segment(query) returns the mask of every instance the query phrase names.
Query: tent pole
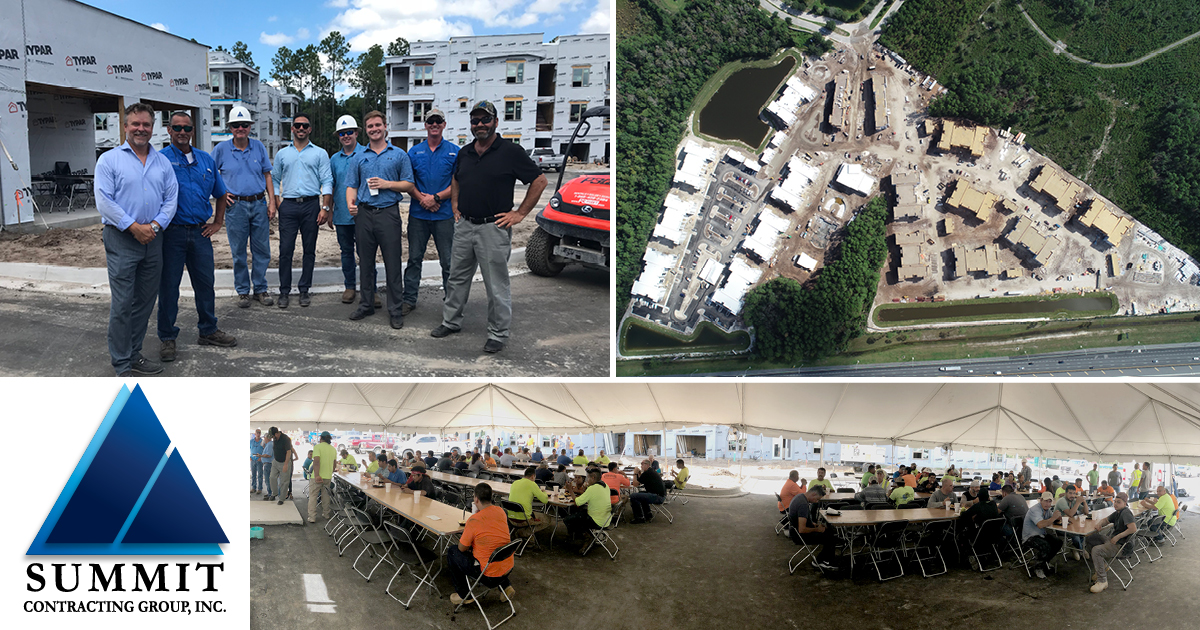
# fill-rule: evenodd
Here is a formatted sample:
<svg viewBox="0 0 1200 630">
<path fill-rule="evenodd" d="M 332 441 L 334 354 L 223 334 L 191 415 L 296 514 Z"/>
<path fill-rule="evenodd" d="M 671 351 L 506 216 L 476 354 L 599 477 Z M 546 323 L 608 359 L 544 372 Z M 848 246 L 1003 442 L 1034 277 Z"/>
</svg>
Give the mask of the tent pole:
<svg viewBox="0 0 1200 630">
<path fill-rule="evenodd" d="M 594 461 L 597 456 L 597 448 L 596 437 L 595 426 L 592 427 L 593 447 L 592 460 Z"/>
<path fill-rule="evenodd" d="M 825 462 L 826 448 L 827 448 L 825 436 L 821 434 L 821 448 L 820 467 L 823 468 L 825 467 Z"/>
<path fill-rule="evenodd" d="M 739 455 L 738 460 L 739 466 L 738 475 L 739 481 L 744 480 L 743 471 L 743 464 L 745 444 L 744 445 L 745 433 L 745 425 L 742 424 L 738 434 L 739 438 Z"/>
</svg>

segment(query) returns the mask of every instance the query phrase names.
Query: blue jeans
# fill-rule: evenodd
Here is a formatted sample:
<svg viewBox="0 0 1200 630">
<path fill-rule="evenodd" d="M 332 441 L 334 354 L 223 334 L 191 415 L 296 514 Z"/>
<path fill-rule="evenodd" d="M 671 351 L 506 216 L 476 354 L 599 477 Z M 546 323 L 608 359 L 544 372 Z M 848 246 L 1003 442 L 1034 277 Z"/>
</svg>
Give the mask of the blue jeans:
<svg viewBox="0 0 1200 630">
<path fill-rule="evenodd" d="M 269 224 L 267 213 L 267 205 L 265 199 L 251 202 L 245 201 L 237 201 L 226 211 L 225 226 L 232 256 L 236 290 L 239 295 L 249 295 L 252 287 L 255 294 L 267 292 L 266 272 L 270 261 Z M 248 275 L 246 243 L 249 242 L 252 268 Z"/>
<path fill-rule="evenodd" d="M 639 492 L 631 495 L 631 502 L 635 518 L 643 520 L 651 516 L 649 504 L 656 504 L 660 505 L 664 503 L 664 497 L 650 492 Z"/>
<path fill-rule="evenodd" d="M 354 223 L 344 225 L 335 225 L 336 233 L 341 255 L 341 266 L 344 277 L 344 285 L 346 289 L 352 290 L 356 289 L 356 258 L 355 254 L 356 248 L 355 234 L 356 228 Z"/>
<path fill-rule="evenodd" d="M 451 544 L 446 555 L 446 567 L 456 593 L 465 599 L 469 592 L 468 585 L 468 579 L 473 579 L 480 575 L 482 567 L 475 564 L 476 560 L 471 552 L 461 552 L 456 545 Z M 484 577 L 480 582 L 484 587 L 495 588 L 505 588 L 511 585 L 509 574 L 498 577 Z"/>
<path fill-rule="evenodd" d="M 410 216 L 408 223 L 408 239 L 409 253 L 404 275 L 404 285 L 403 302 L 412 305 L 416 304 L 418 297 L 418 291 L 422 273 L 422 265 L 429 239 L 433 238 L 442 272 L 443 297 L 446 291 L 450 271 L 451 255 L 455 227 L 453 219 L 433 220 L 414 218 Z"/>
<path fill-rule="evenodd" d="M 251 472 L 251 487 L 252 491 L 262 490 L 265 475 L 264 474 L 262 463 L 256 459 L 252 459 L 250 464 Z"/>
<path fill-rule="evenodd" d="M 117 375 L 130 370 L 132 362 L 140 356 L 150 317 L 159 291 L 162 268 L 162 236 L 158 235 L 144 246 L 131 234 L 110 225 L 105 225 L 102 232 L 105 249 L 111 299 L 107 339 L 112 365 Z"/>
<path fill-rule="evenodd" d="M 217 330 L 217 319 L 215 315 L 214 267 L 212 241 L 201 234 L 204 224 L 186 225 L 172 223 L 159 238 L 163 240 L 162 247 L 163 267 L 159 292 L 158 323 L 158 337 L 164 341 L 177 339 L 180 330 L 176 325 L 180 286 L 185 264 L 194 290 L 200 336 L 213 335 Z"/>
</svg>

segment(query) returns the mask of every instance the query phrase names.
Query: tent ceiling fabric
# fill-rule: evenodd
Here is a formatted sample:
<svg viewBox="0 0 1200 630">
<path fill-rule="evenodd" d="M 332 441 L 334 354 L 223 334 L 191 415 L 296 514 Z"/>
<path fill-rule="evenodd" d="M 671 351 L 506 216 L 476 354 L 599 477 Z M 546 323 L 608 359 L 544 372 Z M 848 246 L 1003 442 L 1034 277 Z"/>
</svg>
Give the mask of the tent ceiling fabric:
<svg viewBox="0 0 1200 630">
<path fill-rule="evenodd" d="M 915 447 L 952 446 L 957 449 L 1110 460 L 1146 459 L 1200 464 L 1200 385 L 1184 383 L 811 383 L 795 384 L 707 381 L 682 383 L 285 383 L 256 385 L 251 392 L 251 425 L 311 430 L 362 430 L 433 433 L 491 427 L 551 433 L 660 430 L 712 424 L 743 426 L 751 433 L 815 440 L 886 443 Z"/>
</svg>

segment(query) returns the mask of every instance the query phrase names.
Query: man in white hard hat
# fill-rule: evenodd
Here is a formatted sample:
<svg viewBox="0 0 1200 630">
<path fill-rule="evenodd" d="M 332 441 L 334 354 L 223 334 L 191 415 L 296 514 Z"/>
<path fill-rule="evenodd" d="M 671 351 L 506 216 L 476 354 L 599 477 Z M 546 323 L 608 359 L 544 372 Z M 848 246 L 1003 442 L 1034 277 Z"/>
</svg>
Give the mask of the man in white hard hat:
<svg viewBox="0 0 1200 630">
<path fill-rule="evenodd" d="M 266 307 L 275 303 L 267 288 L 266 273 L 270 258 L 270 220 L 275 217 L 276 207 L 272 191 L 272 165 L 265 146 L 258 140 L 250 138 L 251 116 L 246 108 L 237 105 L 230 110 L 228 125 L 232 138 L 218 144 L 212 151 L 212 158 L 227 188 L 230 202 L 225 214 L 225 226 L 233 261 L 235 288 L 238 294 L 238 306 L 245 309 L 251 306 L 251 291 L 254 299 Z M 252 256 L 249 269 L 247 263 L 247 242 Z"/>
<path fill-rule="evenodd" d="M 454 236 L 454 217 L 451 205 L 451 182 L 459 147 L 443 138 L 446 121 L 443 110 L 433 108 L 426 113 L 424 121 L 427 139 L 409 149 L 408 153 L 413 169 L 416 188 L 410 201 L 408 225 L 409 254 L 405 270 L 402 312 L 406 315 L 416 306 L 424 256 L 430 239 L 434 241 L 442 273 L 443 299 L 445 294 L 450 268 L 452 244 Z"/>
<path fill-rule="evenodd" d="M 349 214 L 345 197 L 347 171 L 354 159 L 364 151 L 365 147 L 357 143 L 358 125 L 351 115 L 344 115 L 337 120 L 336 130 L 341 150 L 330 157 L 330 165 L 333 177 L 333 213 L 332 226 L 336 231 L 341 254 L 341 264 L 345 285 L 342 302 L 348 304 L 354 301 L 356 294 L 356 255 L 355 218 Z M 364 283 L 369 282 L 374 285 L 374 278 L 363 278 Z M 376 307 L 380 307 L 378 294 L 376 300 Z"/>
<path fill-rule="evenodd" d="M 293 143 L 279 150 L 275 158 L 276 185 L 274 190 L 279 210 L 279 264 L 280 293 L 277 302 L 279 309 L 287 308 L 291 290 L 293 254 L 297 235 L 301 236 L 302 250 L 302 270 L 297 287 L 299 293 L 298 302 L 301 307 L 307 307 L 312 302 L 309 294 L 315 265 L 316 244 L 319 226 L 332 219 L 332 202 L 333 182 L 328 152 L 309 141 L 311 130 L 311 119 L 306 113 L 297 113 L 291 120 Z"/>
</svg>

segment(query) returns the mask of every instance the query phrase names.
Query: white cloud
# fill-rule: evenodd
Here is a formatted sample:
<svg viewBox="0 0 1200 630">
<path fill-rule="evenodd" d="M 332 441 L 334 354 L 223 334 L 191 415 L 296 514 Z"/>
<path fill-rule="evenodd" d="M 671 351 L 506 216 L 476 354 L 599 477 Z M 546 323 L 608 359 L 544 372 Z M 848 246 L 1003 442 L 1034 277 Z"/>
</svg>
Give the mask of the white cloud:
<svg viewBox="0 0 1200 630">
<path fill-rule="evenodd" d="M 301 40 L 308 39 L 310 34 L 308 29 L 302 27 L 297 30 L 296 38 Z"/>
<path fill-rule="evenodd" d="M 273 15 L 267 18 L 268 23 L 269 22 L 275 22 L 278 20 L 278 16 Z"/>
<path fill-rule="evenodd" d="M 595 33 L 609 33 L 611 28 L 611 6 L 608 0 L 597 0 L 595 8 L 593 12 L 589 17 L 581 26 L 582 33 L 592 34 Z"/>
<path fill-rule="evenodd" d="M 259 39 L 260 43 L 272 46 L 281 46 L 291 43 L 294 39 L 292 36 L 282 33 L 269 34 L 265 32 L 261 32 Z"/>
<path fill-rule="evenodd" d="M 170 30 L 168 26 L 160 22 L 150 24 L 151 27 L 164 32 L 169 32 Z"/>
<path fill-rule="evenodd" d="M 339 8 L 346 8 L 349 4 L 348 0 L 328 0 L 324 5 L 328 7 Z"/>
</svg>

